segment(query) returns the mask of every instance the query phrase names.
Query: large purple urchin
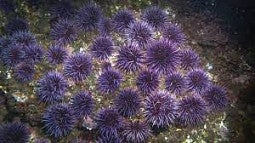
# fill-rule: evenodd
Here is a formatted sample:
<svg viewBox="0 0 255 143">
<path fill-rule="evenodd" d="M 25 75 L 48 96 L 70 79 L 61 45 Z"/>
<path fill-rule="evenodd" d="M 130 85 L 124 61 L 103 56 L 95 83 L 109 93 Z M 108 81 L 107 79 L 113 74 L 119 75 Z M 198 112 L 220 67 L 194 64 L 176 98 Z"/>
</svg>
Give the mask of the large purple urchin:
<svg viewBox="0 0 255 143">
<path fill-rule="evenodd" d="M 137 92 L 138 91 L 136 91 L 132 89 L 125 89 L 127 90 L 122 90 L 115 99 L 114 102 L 115 107 L 119 114 L 125 117 L 127 117 L 132 116 L 137 114 L 137 113 L 140 109 L 141 105 L 141 101 L 142 101 Z"/>
<path fill-rule="evenodd" d="M 44 128 L 47 134 L 55 138 L 58 138 L 63 137 L 69 134 L 73 128 L 76 121 L 76 118 L 72 108 L 68 107 L 70 106 L 66 104 L 57 104 L 47 108 L 46 111 L 43 116 Z"/>
<path fill-rule="evenodd" d="M 100 110 L 96 118 L 96 120 L 97 126 L 102 136 L 110 137 L 113 136 L 117 137 L 118 135 L 119 130 L 123 127 L 123 120 L 121 116 L 120 116 L 116 110 L 109 108 L 105 108 Z"/>
<path fill-rule="evenodd" d="M 184 70 L 189 70 L 198 68 L 200 63 L 200 59 L 198 55 L 192 50 L 184 50 L 180 52 L 180 64 L 181 68 L 186 69 Z"/>
<path fill-rule="evenodd" d="M 111 35 L 109 34 L 113 31 L 113 27 L 112 20 L 108 18 L 102 18 L 99 20 L 98 27 L 100 35 L 105 36 Z"/>
<path fill-rule="evenodd" d="M 186 40 L 186 38 L 184 34 L 180 28 L 180 27 L 175 24 L 167 24 L 162 30 L 163 38 L 167 39 L 172 42 L 174 43 L 181 44 Z"/>
<path fill-rule="evenodd" d="M 91 52 L 93 57 L 98 58 L 100 60 L 104 60 L 108 58 L 113 52 L 114 47 L 113 49 L 114 44 L 111 38 L 107 37 L 98 37 L 93 43 L 91 47 Z"/>
<path fill-rule="evenodd" d="M 92 62 L 90 57 L 82 53 L 76 53 L 68 58 L 64 63 L 64 75 L 69 78 L 76 82 L 81 82 L 87 78 L 90 74 L 92 71 Z"/>
<path fill-rule="evenodd" d="M 149 7 L 145 9 L 142 15 L 142 19 L 153 27 L 157 29 L 163 28 L 166 23 L 169 22 L 167 13 L 159 8 L 158 6 L 151 6 L 153 7 Z"/>
<path fill-rule="evenodd" d="M 27 21 L 21 18 L 13 18 L 15 19 L 11 19 L 5 26 L 5 32 L 11 35 L 12 33 L 20 31 L 28 31 L 29 28 L 28 25 Z"/>
<path fill-rule="evenodd" d="M 113 17 L 113 21 L 114 29 L 115 30 L 119 32 L 125 32 L 125 31 L 128 27 L 129 25 L 135 21 L 135 19 L 133 15 L 132 11 L 128 10 L 122 10 L 118 11 Z"/>
<path fill-rule="evenodd" d="M 188 90 L 193 91 L 199 94 L 203 93 L 204 92 L 205 92 L 208 87 L 210 83 L 209 79 L 205 72 L 203 70 L 197 69 L 192 71 L 191 71 L 187 73 L 186 78 L 186 85 L 187 89 L 190 89 Z"/>
<path fill-rule="evenodd" d="M 2 58 L 4 65 L 9 66 L 7 67 L 12 67 L 16 65 L 24 60 L 25 53 L 21 46 L 10 44 L 12 45 L 7 46 L 7 48 L 4 48 L 1 53 Z"/>
<path fill-rule="evenodd" d="M 156 90 L 159 86 L 159 78 L 157 74 L 151 71 L 146 71 L 148 70 L 140 72 L 136 80 L 136 84 L 139 90 L 142 91 L 142 92 L 147 94 L 152 92 Z"/>
<path fill-rule="evenodd" d="M 43 60 L 44 52 L 41 46 L 37 45 L 29 45 L 29 46 L 25 48 L 25 51 L 24 60 L 30 62 L 34 63 L 38 63 Z"/>
<path fill-rule="evenodd" d="M 13 71 L 14 77 L 17 81 L 23 83 L 31 81 L 33 77 L 35 72 L 34 65 L 30 63 L 27 63 L 23 62 L 21 63 L 20 63 L 14 67 Z"/>
<path fill-rule="evenodd" d="M 27 143 L 29 140 L 30 136 L 30 132 L 28 128 L 24 124 L 20 123 L 6 123 L 8 124 L 4 124 L 0 125 L 0 142 L 3 143 Z"/>
<path fill-rule="evenodd" d="M 63 76 L 63 75 L 57 72 L 49 72 L 41 78 L 38 82 L 38 87 L 36 93 L 40 101 L 52 104 L 58 102 L 60 102 L 63 98 L 67 89 L 68 85 L 67 81 L 66 80 Z"/>
<path fill-rule="evenodd" d="M 194 95 L 189 95 L 178 102 L 178 108 L 177 112 L 178 114 L 177 121 L 177 125 L 189 127 L 194 127 L 202 124 L 205 120 L 207 113 L 207 108 L 206 104 L 204 100 L 198 96 Z"/>
<path fill-rule="evenodd" d="M 148 139 L 151 135 L 151 132 L 148 126 L 145 122 L 141 121 L 131 121 L 127 123 L 123 128 L 124 128 L 122 132 L 123 136 L 125 141 L 129 143 L 146 143 Z"/>
<path fill-rule="evenodd" d="M 166 90 L 170 91 L 170 92 L 175 94 L 178 95 L 184 91 L 185 91 L 185 79 L 180 73 L 174 72 L 176 73 L 172 73 L 168 75 L 167 76 L 165 80 Z"/>
<path fill-rule="evenodd" d="M 179 51 L 176 47 L 176 44 L 170 42 L 166 40 L 159 40 L 161 41 L 156 41 L 149 45 L 147 50 L 147 54 L 145 63 L 147 64 L 148 68 L 158 73 L 166 73 L 173 72 L 176 68 L 179 62 Z"/>
<path fill-rule="evenodd" d="M 130 44 L 135 44 L 142 48 L 149 43 L 152 39 L 153 33 L 152 29 L 147 23 L 143 22 L 135 22 L 130 24 L 126 31 L 127 37 L 127 39 L 132 43 Z"/>
<path fill-rule="evenodd" d="M 227 106 L 228 105 L 227 92 L 224 88 L 216 85 L 211 85 L 213 86 L 210 86 L 206 92 L 202 95 L 202 98 L 206 101 L 208 106 L 211 111 L 215 112 L 224 110 Z"/>
<path fill-rule="evenodd" d="M 145 109 L 144 114 L 146 119 L 149 124 L 158 128 L 165 127 L 173 123 L 176 118 L 177 114 L 176 109 L 177 111 L 177 104 L 174 98 L 171 97 L 171 96 L 164 92 L 159 92 L 149 95 L 145 100 Z"/>
<path fill-rule="evenodd" d="M 93 109 L 95 105 L 95 102 L 90 93 L 86 91 L 81 91 L 77 93 L 76 93 L 73 98 L 73 102 L 72 102 L 71 106 L 73 109 L 77 118 L 80 118 L 89 116 L 91 114 Z"/>
<path fill-rule="evenodd" d="M 111 69 L 104 71 L 98 78 L 97 82 L 98 86 L 98 90 L 103 93 L 111 93 L 115 91 L 119 88 L 122 81 L 122 76 L 118 71 Z"/>
<path fill-rule="evenodd" d="M 73 21 L 65 19 L 61 19 L 63 20 L 60 20 L 52 26 L 52 27 L 50 31 L 50 37 L 57 43 L 64 45 L 69 44 L 76 40 L 78 35 L 77 32 L 77 28 L 75 26 Z"/>
<path fill-rule="evenodd" d="M 13 44 L 11 45 L 17 45 L 25 47 L 32 45 L 33 45 L 37 44 L 35 36 L 30 32 L 26 31 L 20 31 L 13 33 L 13 35 L 11 37 L 11 41 Z"/>
<path fill-rule="evenodd" d="M 81 30 L 86 32 L 89 31 L 96 29 L 98 26 L 99 20 L 100 20 L 102 16 L 102 12 L 100 8 L 100 7 L 93 3 L 88 3 L 90 4 L 85 5 L 78 10 L 76 15 L 75 17 L 75 21 L 77 25 Z"/>
<path fill-rule="evenodd" d="M 121 47 L 121 48 L 118 52 L 116 64 L 115 66 L 122 71 L 123 71 L 127 73 L 135 72 L 139 71 L 142 67 L 143 62 L 144 58 L 144 57 L 141 51 L 137 48 L 132 45 L 127 46 Z"/>
<path fill-rule="evenodd" d="M 49 63 L 54 65 L 63 63 L 64 61 L 68 56 L 67 50 L 63 47 L 64 46 L 53 44 L 55 45 L 51 45 L 49 49 L 46 53 L 47 61 L 48 59 Z"/>
</svg>

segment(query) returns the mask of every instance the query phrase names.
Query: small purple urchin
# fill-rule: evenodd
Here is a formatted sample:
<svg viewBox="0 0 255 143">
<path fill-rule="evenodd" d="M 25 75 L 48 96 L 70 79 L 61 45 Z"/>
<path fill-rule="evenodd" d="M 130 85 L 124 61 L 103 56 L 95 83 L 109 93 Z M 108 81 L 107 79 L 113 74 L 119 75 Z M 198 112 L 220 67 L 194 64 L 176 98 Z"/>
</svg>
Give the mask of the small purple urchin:
<svg viewBox="0 0 255 143">
<path fill-rule="evenodd" d="M 91 52 L 93 57 L 98 58 L 100 60 L 104 60 L 108 58 L 113 53 L 114 47 L 113 49 L 114 44 L 111 38 L 107 37 L 98 37 L 93 43 L 91 47 Z"/>
<path fill-rule="evenodd" d="M 198 68 L 200 63 L 200 59 L 198 55 L 192 50 L 183 50 L 185 51 L 181 51 L 180 54 L 180 64 L 181 68 L 183 68 L 185 70 L 189 70 Z"/>
<path fill-rule="evenodd" d="M 147 122 L 153 126 L 155 126 L 158 128 L 165 127 L 173 123 L 176 118 L 177 114 L 176 112 L 177 108 L 177 104 L 174 98 L 171 97 L 171 96 L 164 92 L 159 92 L 149 95 L 145 100 L 145 110 L 144 114 L 147 121 Z"/>
<path fill-rule="evenodd" d="M 87 78 L 90 74 L 92 71 L 92 61 L 90 57 L 82 53 L 76 53 L 68 58 L 64 63 L 64 75 L 69 78 L 70 78 L 75 82 L 81 82 Z"/>
<path fill-rule="evenodd" d="M 38 63 L 42 61 L 44 56 L 44 52 L 41 46 L 37 45 L 31 45 L 27 47 L 26 46 L 25 51 L 24 60 L 30 62 L 34 63 Z"/>
<path fill-rule="evenodd" d="M 14 67 L 13 71 L 14 77 L 17 81 L 23 83 L 28 82 L 32 80 L 35 72 L 34 65 L 30 63 L 27 63 L 23 62 L 21 63 L 20 63 Z"/>
<path fill-rule="evenodd" d="M 166 23 L 169 22 L 167 13 L 159 8 L 158 6 L 151 6 L 153 7 L 149 7 L 145 9 L 142 15 L 142 19 L 153 27 L 157 29 L 163 28 Z"/>
<path fill-rule="evenodd" d="M 64 46 L 54 44 L 53 46 L 52 44 L 46 54 L 47 60 L 48 58 L 49 63 L 54 65 L 63 63 L 64 61 L 68 56 L 67 50 L 63 47 Z"/>
<path fill-rule="evenodd" d="M 187 89 L 188 89 L 197 93 L 200 94 L 204 92 L 205 92 L 208 87 L 210 83 L 209 79 L 205 72 L 203 70 L 197 69 L 192 71 L 191 71 L 187 73 L 186 78 L 186 85 Z"/>
<path fill-rule="evenodd" d="M 63 20 L 60 20 L 52 26 L 52 27 L 50 31 L 50 36 L 55 42 L 60 44 L 65 45 L 69 44 L 76 40 L 78 36 L 77 32 L 77 28 L 75 26 L 73 21 L 65 19 L 61 19 Z"/>
<path fill-rule="evenodd" d="M 122 10 L 118 11 L 113 17 L 113 21 L 114 29 L 115 30 L 119 32 L 125 32 L 125 31 L 128 27 L 129 25 L 135 21 L 135 19 L 133 15 L 132 11 L 128 10 Z"/>
<path fill-rule="evenodd" d="M 102 92 L 103 93 L 111 93 L 115 91 L 119 88 L 122 81 L 122 76 L 118 71 L 111 69 L 104 71 L 99 77 L 97 81 L 98 86 L 98 90 Z"/>
<path fill-rule="evenodd" d="M 127 73 L 135 72 L 139 71 L 142 67 L 143 62 L 144 58 L 144 57 L 141 51 L 137 48 L 132 45 L 127 46 L 121 47 L 121 48 L 118 52 L 116 64 L 116 67 L 122 71 L 126 72 Z"/>
<path fill-rule="evenodd" d="M 156 41 L 149 45 L 147 51 L 146 61 L 145 61 L 149 69 L 150 69 L 158 73 L 162 73 L 165 74 L 171 72 L 173 72 L 176 68 L 179 62 L 179 50 L 177 49 L 175 44 L 168 41 L 164 39 L 165 40 Z"/>
<path fill-rule="evenodd" d="M 72 5 L 71 1 L 67 0 L 61 0 L 63 1 L 58 1 L 50 7 L 49 13 L 54 17 L 59 18 L 69 18 L 74 12 L 74 7 Z"/>
<path fill-rule="evenodd" d="M 134 43 L 140 47 L 142 48 L 149 43 L 152 39 L 153 33 L 152 29 L 147 23 L 143 22 L 133 22 L 135 23 L 131 23 L 127 29 L 126 32 L 128 38 L 126 39 L 129 39 L 132 44 Z"/>
<path fill-rule="evenodd" d="M 206 104 L 204 100 L 198 96 L 194 95 L 190 95 L 186 97 L 179 101 L 178 106 L 177 112 L 178 114 L 177 120 L 177 124 L 182 126 L 193 127 L 200 125 L 204 122 L 207 114 L 207 108 Z"/>
<path fill-rule="evenodd" d="M 28 25 L 27 21 L 21 18 L 13 18 L 15 19 L 11 19 L 5 26 L 5 29 L 6 33 L 11 35 L 12 33 L 20 31 L 28 31 L 29 28 Z"/>
<path fill-rule="evenodd" d="M 100 7 L 93 3 L 88 3 L 90 4 L 85 5 L 78 10 L 77 13 L 75 17 L 75 21 L 77 25 L 81 30 L 85 32 L 94 30 L 95 29 L 98 27 L 99 20 L 100 20 L 102 16 L 102 12 L 100 8 Z"/>
<path fill-rule="evenodd" d="M 98 27 L 100 35 L 105 36 L 111 35 L 109 34 L 113 31 L 113 27 L 112 20 L 108 18 L 102 18 L 99 20 Z"/>
<path fill-rule="evenodd" d="M 148 139 L 151 135 L 151 132 L 149 128 L 145 122 L 141 121 L 133 121 L 128 122 L 123 128 L 125 129 L 122 131 L 122 133 L 126 142 L 131 143 L 146 143 Z"/>
<path fill-rule="evenodd" d="M 210 86 L 206 92 L 202 95 L 202 98 L 206 101 L 208 106 L 211 111 L 215 112 L 219 111 L 223 111 L 227 106 L 228 105 L 227 92 L 224 88 L 216 85 L 211 85 L 213 86 Z"/>
<path fill-rule="evenodd" d="M 163 38 L 167 39 L 172 42 L 174 43 L 181 44 L 186 40 L 186 38 L 184 34 L 180 28 L 181 27 L 179 27 L 175 24 L 169 24 L 162 29 Z"/>
<path fill-rule="evenodd" d="M 175 94 L 178 95 L 184 91 L 185 91 L 185 79 L 180 73 L 174 72 L 176 73 L 172 73 L 168 75 L 167 76 L 165 80 L 166 90 L 170 91 L 170 92 Z"/>
<path fill-rule="evenodd" d="M 86 91 L 81 91 L 77 93 L 76 93 L 73 98 L 73 102 L 72 102 L 71 106 L 73 109 L 75 113 L 77 118 L 80 118 L 89 116 L 92 112 L 93 109 L 95 105 L 95 102 L 90 93 Z"/>
<path fill-rule="evenodd" d="M 12 67 L 16 65 L 24 60 L 25 53 L 21 46 L 10 44 L 12 45 L 10 45 L 3 49 L 1 54 L 4 65 L 9 66 L 7 67 Z"/>
<path fill-rule="evenodd" d="M 122 143 L 122 139 L 118 136 L 103 136 L 103 135 L 97 139 L 96 142 L 97 143 Z"/>
<path fill-rule="evenodd" d="M 123 120 L 121 116 L 120 116 L 116 110 L 109 108 L 105 108 L 100 110 L 96 118 L 96 122 L 99 130 L 102 136 L 110 137 L 113 136 L 118 136 L 119 129 L 120 130 L 123 126 Z"/>
<path fill-rule="evenodd" d="M 72 108 L 68 107 L 70 106 L 66 104 L 57 104 L 50 107 L 49 106 L 43 116 L 44 128 L 45 129 L 47 134 L 55 138 L 58 138 L 63 137 L 69 134 L 73 128 L 76 121 L 76 118 Z"/>
<path fill-rule="evenodd" d="M 149 71 L 145 70 L 145 71 L 140 72 L 136 80 L 136 84 L 139 90 L 142 91 L 142 92 L 147 94 L 152 92 L 156 90 L 159 86 L 159 78 L 157 74 L 151 71 Z"/>
<path fill-rule="evenodd" d="M 37 44 L 35 36 L 30 32 L 28 31 L 18 31 L 14 33 L 13 34 L 11 37 L 11 41 L 13 44 L 11 45 L 17 45 L 25 47 L 32 45 L 36 45 Z"/>
<path fill-rule="evenodd" d="M 41 78 L 38 82 L 37 95 L 40 101 L 52 104 L 58 102 L 60 102 L 63 98 L 67 89 L 68 85 L 67 81 L 66 80 L 61 73 L 55 72 L 49 72 Z"/>
<path fill-rule="evenodd" d="M 132 89 L 125 89 L 127 90 L 122 90 L 115 99 L 114 102 L 115 107 L 119 114 L 125 117 L 129 117 L 137 114 L 140 109 L 141 105 L 141 101 L 142 101 L 137 92 L 138 91 L 136 91 Z"/>
<path fill-rule="evenodd" d="M 0 11 L 5 12 L 3 13 L 7 14 L 11 12 L 15 12 L 16 6 L 16 2 L 15 4 L 13 0 L 0 0 Z"/>
</svg>

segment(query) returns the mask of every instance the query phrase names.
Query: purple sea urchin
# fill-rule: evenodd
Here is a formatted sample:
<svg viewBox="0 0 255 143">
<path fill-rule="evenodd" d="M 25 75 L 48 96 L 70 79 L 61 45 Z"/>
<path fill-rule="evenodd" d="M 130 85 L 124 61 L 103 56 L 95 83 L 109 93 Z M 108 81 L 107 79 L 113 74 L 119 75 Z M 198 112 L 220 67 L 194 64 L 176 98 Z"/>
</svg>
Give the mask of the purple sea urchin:
<svg viewBox="0 0 255 143">
<path fill-rule="evenodd" d="M 58 1 L 56 2 L 50 7 L 49 12 L 52 16 L 52 17 L 61 18 L 67 18 L 71 16 L 74 12 L 74 7 L 72 5 L 71 1 L 67 0 L 61 0 L 63 1 Z"/>
<path fill-rule="evenodd" d="M 96 118 L 96 122 L 99 130 L 102 136 L 110 137 L 113 136 L 118 136 L 118 132 L 123 126 L 123 122 L 121 117 L 116 110 L 109 108 L 105 108 L 100 110 Z"/>
<path fill-rule="evenodd" d="M 64 61 L 68 56 L 66 49 L 60 45 L 56 45 L 54 44 L 53 46 L 52 44 L 46 54 L 46 56 L 49 62 L 50 63 L 54 65 L 63 63 Z"/>
<path fill-rule="evenodd" d="M 165 26 L 164 27 L 162 30 L 163 38 L 167 39 L 172 42 L 174 43 L 181 44 L 186 40 L 186 38 L 184 34 L 180 28 L 181 27 L 176 26 L 178 25 L 173 24 L 169 24 Z"/>
<path fill-rule="evenodd" d="M 13 18 L 15 19 L 11 19 L 5 26 L 5 32 L 11 35 L 13 33 L 20 31 L 28 31 L 28 24 L 24 19 L 20 18 Z"/>
<path fill-rule="evenodd" d="M 167 126 L 173 123 L 175 119 L 177 114 L 176 112 L 177 108 L 177 104 L 174 98 L 171 97 L 171 96 L 164 92 L 159 92 L 149 95 L 145 100 L 145 110 L 144 114 L 147 121 L 147 122 L 153 126 L 159 127 L 158 128 Z"/>
<path fill-rule="evenodd" d="M 55 138 L 58 138 L 63 137 L 69 134 L 73 128 L 76 121 L 76 119 L 73 111 L 72 108 L 69 107 L 69 105 L 63 104 L 58 104 L 47 108 L 47 109 L 43 116 L 44 127 L 46 131 L 47 134 Z"/>
<path fill-rule="evenodd" d="M 157 74 L 151 71 L 143 71 L 141 72 L 140 72 L 136 80 L 136 84 L 139 90 L 143 92 L 143 93 L 147 93 L 147 94 L 152 92 L 156 90 L 159 86 L 159 78 Z"/>
<path fill-rule="evenodd" d="M 100 35 L 105 36 L 109 35 L 113 30 L 113 27 L 112 20 L 108 18 L 102 18 L 99 20 L 98 27 Z"/>
<path fill-rule="evenodd" d="M 86 91 L 81 91 L 77 93 L 76 93 L 73 98 L 73 102 L 72 102 L 71 106 L 73 109 L 77 118 L 87 117 L 87 116 L 91 114 L 93 109 L 95 105 L 95 102 L 90 93 Z"/>
<path fill-rule="evenodd" d="M 3 62 L 6 66 L 11 67 L 15 66 L 16 65 L 24 60 L 25 53 L 23 49 L 21 49 L 23 48 L 17 45 L 11 45 L 13 46 L 8 46 L 8 47 L 3 49 L 1 54 Z"/>
<path fill-rule="evenodd" d="M 11 45 L 17 45 L 25 47 L 32 45 L 36 45 L 37 44 L 35 36 L 30 32 L 26 31 L 20 31 L 13 33 L 13 35 L 11 37 L 11 41 L 13 44 Z"/>
<path fill-rule="evenodd" d="M 11 12 L 14 12 L 15 11 L 16 5 L 13 0 L 0 0 L 0 11 L 5 12 L 7 14 Z"/>
<path fill-rule="evenodd" d="M 153 7 L 149 7 L 145 9 L 142 15 L 142 19 L 153 27 L 157 29 L 163 28 L 164 26 L 168 21 L 168 17 L 166 13 L 167 12 L 165 12 L 158 7 L 156 6 L 151 6 Z"/>
<path fill-rule="evenodd" d="M 68 84 L 64 77 L 60 73 L 56 72 L 49 72 L 41 78 L 38 82 L 37 95 L 40 101 L 52 104 L 53 103 L 60 102 L 63 98 L 67 89 L 68 85 Z"/>
<path fill-rule="evenodd" d="M 189 90 L 194 91 L 199 94 L 200 94 L 205 91 L 208 87 L 210 82 L 208 77 L 204 71 L 197 69 L 192 71 L 191 70 L 188 74 L 187 72 L 186 79 L 186 86 Z"/>
<path fill-rule="evenodd" d="M 151 132 L 149 128 L 145 122 L 141 121 L 133 121 L 128 122 L 123 128 L 125 129 L 122 131 L 122 133 L 126 142 L 131 143 L 145 143 L 151 135 Z"/>
<path fill-rule="evenodd" d="M 73 21 L 65 19 L 61 19 L 63 20 L 60 20 L 52 26 L 50 33 L 50 37 L 56 42 L 54 43 L 59 43 L 63 45 L 69 44 L 76 40 L 77 36 L 78 36 L 77 32 L 77 28 L 75 26 Z"/>
<path fill-rule="evenodd" d="M 175 44 L 170 42 L 166 40 L 159 40 L 161 41 L 156 41 L 154 42 L 150 45 L 149 46 L 147 50 L 146 63 L 149 69 L 150 69 L 158 73 L 166 73 L 173 72 L 176 68 L 179 62 L 179 52 Z"/>
<path fill-rule="evenodd" d="M 81 82 L 89 76 L 92 71 L 92 62 L 89 56 L 86 55 L 81 53 L 76 53 L 68 58 L 64 63 L 64 75 L 69 78 L 76 82 Z"/>
<path fill-rule="evenodd" d="M 27 143 L 29 140 L 30 136 L 30 132 L 28 128 L 24 124 L 20 123 L 6 123 L 8 124 L 4 124 L 0 125 L 0 142 L 3 143 Z"/>
<path fill-rule="evenodd" d="M 186 97 L 179 101 L 178 105 L 178 109 L 177 111 L 178 115 L 177 120 L 177 124 L 184 126 L 192 127 L 200 125 L 204 122 L 207 114 L 207 108 L 206 104 L 203 99 L 198 96 L 192 95 L 190 95 Z"/>
<path fill-rule="evenodd" d="M 185 80 L 183 76 L 179 73 L 172 73 L 168 75 L 167 76 L 165 80 L 166 90 L 170 91 L 170 92 L 175 94 L 178 95 L 184 91 L 185 89 Z"/>
<path fill-rule="evenodd" d="M 227 91 L 223 88 L 219 86 L 213 85 L 211 86 L 210 86 L 206 92 L 202 95 L 202 98 L 207 102 L 207 106 L 208 105 L 210 110 L 214 112 L 221 111 L 226 108 L 228 104 L 227 95 Z"/>
<path fill-rule="evenodd" d="M 121 70 L 127 73 L 134 72 L 136 72 L 140 70 L 142 66 L 144 58 L 144 57 L 141 51 L 135 47 L 131 45 L 127 46 L 125 46 L 121 48 L 118 52 L 116 64 L 116 67 Z"/>
<path fill-rule="evenodd" d="M 22 83 L 26 82 L 31 81 L 33 77 L 35 72 L 34 65 L 29 63 L 28 63 L 23 62 L 15 66 L 13 70 L 14 78 L 18 81 Z"/>
<path fill-rule="evenodd" d="M 97 139 L 96 142 L 97 143 L 122 143 L 122 139 L 120 137 L 116 136 L 103 136 L 103 135 Z"/>
<path fill-rule="evenodd" d="M 113 17 L 114 30 L 118 31 L 119 32 L 124 32 L 126 28 L 128 28 L 129 25 L 135 21 L 135 19 L 133 15 L 132 11 L 128 10 L 121 10 L 117 12 Z"/>
<path fill-rule="evenodd" d="M 108 58 L 112 53 L 114 48 L 113 47 L 114 45 L 112 40 L 108 37 L 98 37 L 93 43 L 91 47 L 91 52 L 93 56 L 93 57 L 97 58 L 101 60 L 104 60 Z"/>
<path fill-rule="evenodd" d="M 111 93 L 115 91 L 119 88 L 122 81 L 122 76 L 118 71 L 110 69 L 111 70 L 107 70 L 102 73 L 99 77 L 97 81 L 98 86 L 98 90 L 104 93 Z"/>
<path fill-rule="evenodd" d="M 180 64 L 181 68 L 186 69 L 184 70 L 189 70 L 193 69 L 198 68 L 199 64 L 200 64 L 200 60 L 198 55 L 192 50 L 183 50 L 185 51 L 181 51 L 180 54 Z"/>
<path fill-rule="evenodd" d="M 115 99 L 114 103 L 115 107 L 120 115 L 127 117 L 135 115 L 139 110 L 141 106 L 141 99 L 138 94 L 137 91 L 130 89 L 125 89 L 127 90 L 122 90 Z"/>
<path fill-rule="evenodd" d="M 37 63 L 41 61 L 42 61 L 44 54 L 44 52 L 41 46 L 37 45 L 31 45 L 25 48 L 25 53 L 24 60 L 30 62 Z"/>
</svg>

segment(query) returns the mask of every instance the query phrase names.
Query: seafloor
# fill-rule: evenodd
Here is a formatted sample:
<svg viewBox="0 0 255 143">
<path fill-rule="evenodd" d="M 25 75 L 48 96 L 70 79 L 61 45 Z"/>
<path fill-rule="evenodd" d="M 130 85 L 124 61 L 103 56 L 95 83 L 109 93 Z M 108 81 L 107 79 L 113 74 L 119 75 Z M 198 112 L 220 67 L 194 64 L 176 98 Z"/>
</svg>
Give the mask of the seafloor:
<svg viewBox="0 0 255 143">
<path fill-rule="evenodd" d="M 255 142 L 255 94 L 255 82 L 254 78 L 255 72 L 255 41 L 255 27 L 251 27 L 255 25 L 255 7 L 251 1 L 231 0 L 150 0 L 103 0 L 105 1 L 95 0 L 102 8 L 111 10 L 116 8 L 124 7 L 138 11 L 150 5 L 155 4 L 159 5 L 164 8 L 168 9 L 173 21 L 181 25 L 184 32 L 188 37 L 188 44 L 197 51 L 202 60 L 204 67 L 218 84 L 223 85 L 228 89 L 228 99 L 231 101 L 229 107 L 222 113 L 215 115 L 211 115 L 207 120 L 204 126 L 193 129 L 184 129 L 172 128 L 153 137 L 148 141 L 153 143 L 184 142 L 195 142 L 199 143 L 206 142 L 230 142 L 232 143 Z M 22 94 L 33 94 L 33 82 L 28 85 L 21 85 L 12 80 L 7 77 L 6 69 L 1 65 L 0 76 L 0 122 L 22 121 L 29 125 L 32 132 L 31 143 L 40 138 L 47 138 L 41 129 L 43 125 L 40 120 L 45 107 L 37 101 L 33 95 L 27 97 Z M 47 39 L 44 33 L 48 33 L 49 29 L 50 18 L 46 13 L 43 8 L 31 7 L 25 2 L 17 0 L 18 6 L 15 13 L 25 16 L 29 21 L 30 28 L 44 46 L 48 46 Z M 83 139 L 89 141 L 93 139 L 96 135 L 90 131 L 83 132 L 77 129 L 68 136 L 57 142 L 75 142 L 75 140 Z M 5 23 L 14 14 L 5 14 L 0 12 L 0 34 L 2 35 Z M 74 0 L 76 6 L 80 5 L 84 1 Z M 42 75 L 38 72 L 35 78 L 36 80 Z M 41 71 L 39 65 L 37 71 Z M 104 100 L 99 102 L 108 102 Z M 105 105 L 110 103 L 101 103 Z"/>
</svg>

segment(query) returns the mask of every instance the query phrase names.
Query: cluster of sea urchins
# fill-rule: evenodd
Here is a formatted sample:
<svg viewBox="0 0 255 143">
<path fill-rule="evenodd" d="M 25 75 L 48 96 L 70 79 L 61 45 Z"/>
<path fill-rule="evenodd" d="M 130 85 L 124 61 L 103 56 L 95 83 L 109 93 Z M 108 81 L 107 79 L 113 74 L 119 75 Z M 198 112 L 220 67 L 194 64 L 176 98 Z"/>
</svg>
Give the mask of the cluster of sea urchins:
<svg viewBox="0 0 255 143">
<path fill-rule="evenodd" d="M 17 82 L 28 83 L 33 80 L 36 64 L 44 61 L 54 67 L 45 73 L 37 82 L 36 93 L 38 100 L 48 106 L 42 118 L 45 133 L 52 138 L 60 138 L 67 135 L 77 126 L 77 122 L 88 118 L 93 119 L 96 125 L 94 129 L 99 131 L 99 135 L 96 141 L 100 143 L 113 142 L 123 142 L 142 143 L 147 141 L 155 130 L 171 126 L 186 127 L 195 127 L 203 124 L 208 114 L 224 110 L 227 105 L 227 96 L 224 88 L 214 84 L 209 78 L 206 72 L 201 67 L 199 57 L 195 51 L 185 46 L 186 37 L 179 26 L 170 21 L 165 11 L 156 6 L 145 8 L 138 20 L 131 10 L 123 9 L 116 12 L 111 18 L 105 17 L 99 6 L 93 3 L 89 3 L 79 8 L 73 16 L 60 19 L 51 27 L 50 36 L 52 43 L 46 52 L 39 44 L 34 35 L 28 30 L 28 26 L 25 20 L 17 19 L 5 26 L 10 36 L 0 38 L 1 54 L 1 60 L 11 72 Z M 27 141 L 28 131 L 20 124 L 7 124 L 0 127 L 0 141 L 8 141 L 11 135 L 5 133 L 15 131 L 19 133 L 13 137 L 19 136 L 20 142 Z M 78 36 L 94 32 L 98 36 L 89 43 L 86 52 L 68 52 L 67 47 L 72 47 L 71 43 L 80 40 Z M 102 96 L 113 97 L 111 105 L 96 109 L 96 99 Z M 96 77 L 96 88 L 87 87 L 74 92 L 70 86 L 83 85 L 87 82 L 90 82 L 88 77 Z M 71 99 L 65 96 L 69 88 L 72 95 Z M 95 63 L 100 66 L 101 70 L 96 70 Z M 99 110 L 94 117 L 94 110 Z M 133 79 L 131 85 L 129 78 Z M 99 76 L 91 76 L 93 74 Z"/>
</svg>

